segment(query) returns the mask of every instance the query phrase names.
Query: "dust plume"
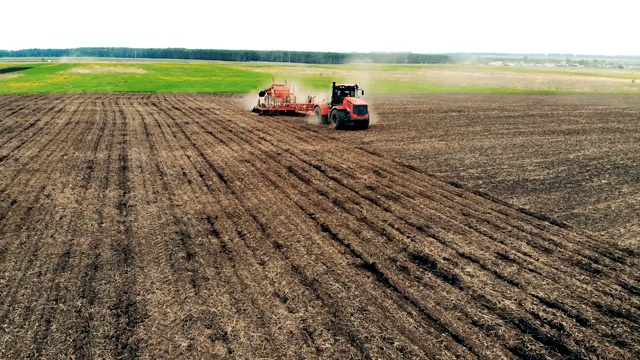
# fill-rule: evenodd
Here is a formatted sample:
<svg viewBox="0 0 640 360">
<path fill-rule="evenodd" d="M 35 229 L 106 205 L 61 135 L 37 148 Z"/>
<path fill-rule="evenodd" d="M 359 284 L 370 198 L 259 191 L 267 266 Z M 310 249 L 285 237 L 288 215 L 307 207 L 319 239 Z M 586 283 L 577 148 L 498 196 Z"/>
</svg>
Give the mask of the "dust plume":
<svg viewBox="0 0 640 360">
<path fill-rule="evenodd" d="M 66 56 L 62 56 L 58 61 L 58 62 L 63 63 L 87 63 L 106 62 L 104 61 L 106 60 L 97 58 L 89 57 L 84 57 Z"/>
<path fill-rule="evenodd" d="M 318 104 L 323 102 L 327 102 L 330 98 L 331 84 L 329 83 L 326 91 L 320 91 L 312 89 L 296 83 L 293 88 L 296 96 L 296 100 L 303 103 L 311 100 L 313 103 Z M 310 115 L 305 117 L 305 121 L 310 124 L 315 125 L 324 125 L 324 123 L 314 115 Z"/>
<path fill-rule="evenodd" d="M 361 89 L 364 90 L 365 95 L 361 96 L 361 99 L 367 102 L 369 106 L 368 107 L 370 119 L 370 126 L 379 122 L 379 117 L 375 110 L 374 98 L 370 95 L 375 93 L 374 78 L 373 72 L 375 71 L 371 64 L 370 59 L 367 63 L 366 61 L 354 59 L 354 60 L 347 63 L 349 69 L 346 75 L 349 79 L 348 82 L 358 83 Z"/>
<path fill-rule="evenodd" d="M 256 90 L 249 93 L 243 95 L 241 99 L 239 100 L 243 109 L 247 109 L 249 111 L 255 106 L 257 105 L 259 99 L 258 94 L 260 90 Z"/>
<path fill-rule="evenodd" d="M 372 109 L 372 106 L 370 101 L 369 104 L 369 121 L 370 125 L 374 125 L 378 123 L 379 119 L 379 117 L 375 110 Z"/>
</svg>

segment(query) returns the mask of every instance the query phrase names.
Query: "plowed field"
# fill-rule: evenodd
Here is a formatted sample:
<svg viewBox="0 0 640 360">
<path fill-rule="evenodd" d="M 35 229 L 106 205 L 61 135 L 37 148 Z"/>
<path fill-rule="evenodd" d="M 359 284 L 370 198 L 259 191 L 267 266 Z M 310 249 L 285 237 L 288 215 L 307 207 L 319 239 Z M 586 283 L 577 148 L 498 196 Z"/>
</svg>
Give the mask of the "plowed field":
<svg viewBox="0 0 640 360">
<path fill-rule="evenodd" d="M 494 200 L 358 147 L 329 132 L 287 118 L 254 116 L 233 97 L 210 95 L 100 94 L 92 95 L 0 95 L 0 358 L 374 358 L 524 358 L 587 358 L 634 359 L 640 357 L 640 254 L 607 239 L 602 239 L 541 216 L 532 216 L 498 199 Z"/>
<path fill-rule="evenodd" d="M 442 178 L 494 196 L 531 211 L 553 217 L 573 226 L 598 234 L 622 244 L 640 247 L 640 98 L 636 96 L 606 95 L 558 95 L 550 96 L 516 95 L 503 96 L 491 95 L 421 95 L 417 96 L 387 96 L 375 99 L 373 107 L 382 120 L 368 132 L 337 132 L 340 139 Z"/>
</svg>

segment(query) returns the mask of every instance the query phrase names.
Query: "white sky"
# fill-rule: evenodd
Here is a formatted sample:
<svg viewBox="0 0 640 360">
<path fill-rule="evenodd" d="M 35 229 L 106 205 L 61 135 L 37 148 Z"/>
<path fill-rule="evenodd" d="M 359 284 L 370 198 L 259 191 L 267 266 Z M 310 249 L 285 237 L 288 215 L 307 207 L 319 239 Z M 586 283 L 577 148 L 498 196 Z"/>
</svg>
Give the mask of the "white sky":
<svg viewBox="0 0 640 360">
<path fill-rule="evenodd" d="M 477 52 L 589 54 L 600 55 L 640 55 L 640 0 L 552 0 L 506 1 L 500 0 L 414 1 L 400 0 L 381 2 L 354 0 L 288 1 L 266 0 L 227 0 L 223 2 L 186 0 L 175 1 L 119 0 L 101 1 L 35 0 L 31 1 L 5 1 L 0 7 L 0 49 L 11 50 L 38 48 L 112 47 L 230 49 L 359 52 L 385 52 L 406 51 L 418 53 Z"/>
</svg>

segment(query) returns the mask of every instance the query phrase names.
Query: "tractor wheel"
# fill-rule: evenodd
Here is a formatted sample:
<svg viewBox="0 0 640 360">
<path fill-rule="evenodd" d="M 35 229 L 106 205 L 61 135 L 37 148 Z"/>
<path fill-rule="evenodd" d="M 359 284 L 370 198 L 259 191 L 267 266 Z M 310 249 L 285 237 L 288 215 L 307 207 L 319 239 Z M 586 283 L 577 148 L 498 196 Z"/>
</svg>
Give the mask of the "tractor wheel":
<svg viewBox="0 0 640 360">
<path fill-rule="evenodd" d="M 345 112 L 341 111 L 334 111 L 331 115 L 331 123 L 332 127 L 336 130 L 340 130 L 343 129 L 345 120 L 346 120 L 347 115 Z"/>
<path fill-rule="evenodd" d="M 317 124 L 321 124 L 326 122 L 325 121 L 322 115 L 320 108 L 316 107 L 314 113 L 316 120 Z"/>
</svg>

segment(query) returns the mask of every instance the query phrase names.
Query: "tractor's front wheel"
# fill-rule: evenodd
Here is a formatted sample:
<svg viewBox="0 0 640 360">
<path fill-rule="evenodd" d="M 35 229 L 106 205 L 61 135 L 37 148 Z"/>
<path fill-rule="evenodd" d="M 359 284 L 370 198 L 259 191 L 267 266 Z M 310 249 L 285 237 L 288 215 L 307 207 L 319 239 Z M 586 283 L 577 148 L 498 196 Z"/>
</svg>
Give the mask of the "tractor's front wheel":
<svg viewBox="0 0 640 360">
<path fill-rule="evenodd" d="M 345 121 L 346 121 L 347 114 L 345 112 L 341 111 L 333 111 L 331 115 L 331 124 L 334 129 L 337 130 L 343 129 Z"/>
</svg>

